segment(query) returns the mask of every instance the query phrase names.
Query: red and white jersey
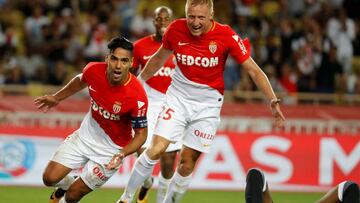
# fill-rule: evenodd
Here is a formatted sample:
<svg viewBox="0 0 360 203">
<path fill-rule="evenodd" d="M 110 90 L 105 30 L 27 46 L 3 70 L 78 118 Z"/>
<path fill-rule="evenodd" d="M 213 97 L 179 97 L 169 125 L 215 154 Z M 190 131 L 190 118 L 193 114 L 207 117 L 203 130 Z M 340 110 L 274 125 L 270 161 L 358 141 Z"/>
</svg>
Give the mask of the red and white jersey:
<svg viewBox="0 0 360 203">
<path fill-rule="evenodd" d="M 113 146 L 115 144 L 121 147 L 123 147 L 131 141 L 132 137 L 132 128 L 142 128 L 147 127 L 147 123 L 146 116 L 148 104 L 147 96 L 141 84 L 134 75 L 129 73 L 129 77 L 127 81 L 124 85 L 120 85 L 114 86 L 110 84 L 106 76 L 106 72 L 107 64 L 103 62 L 91 62 L 84 68 L 81 80 L 86 83 L 87 83 L 91 100 L 90 112 L 86 115 L 79 130 L 81 135 L 81 138 L 92 144 L 101 144 Z"/>
<path fill-rule="evenodd" d="M 171 78 L 174 72 L 175 67 L 174 60 L 174 56 L 171 56 L 159 70 L 155 73 L 153 77 L 152 77 L 146 81 L 147 86 L 144 86 L 149 98 L 149 102 L 154 101 L 158 101 L 162 99 L 168 88 L 171 82 Z M 139 68 L 143 69 L 145 65 L 150 58 L 158 49 L 162 43 L 155 40 L 155 35 L 150 35 L 136 41 L 134 44 L 133 58 L 133 68 Z"/>
<path fill-rule="evenodd" d="M 222 105 L 224 89 L 224 82 L 223 73 L 226 60 L 229 54 L 240 64 L 250 57 L 250 44 L 248 40 L 243 40 L 227 25 L 223 25 L 217 22 L 213 21 L 212 26 L 210 31 L 200 36 L 193 36 L 190 32 L 186 24 L 186 19 L 177 19 L 168 28 L 163 37 L 163 47 L 167 49 L 172 50 L 176 58 L 178 69 L 176 69 L 172 78 L 173 82 L 169 88 L 168 92 L 187 99 L 193 101 L 209 105 L 218 106 Z"/>
</svg>

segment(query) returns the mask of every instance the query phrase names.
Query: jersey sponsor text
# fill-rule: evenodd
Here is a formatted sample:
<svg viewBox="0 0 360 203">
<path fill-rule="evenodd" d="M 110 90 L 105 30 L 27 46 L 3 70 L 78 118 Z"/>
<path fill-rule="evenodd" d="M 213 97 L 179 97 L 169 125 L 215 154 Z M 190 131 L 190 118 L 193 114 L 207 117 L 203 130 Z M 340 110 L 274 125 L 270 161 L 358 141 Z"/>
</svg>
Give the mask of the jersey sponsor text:
<svg viewBox="0 0 360 203">
<path fill-rule="evenodd" d="M 178 53 L 177 52 L 176 59 L 177 57 L 177 62 L 182 64 L 185 65 L 190 66 L 194 65 L 206 68 L 209 67 L 213 67 L 218 65 L 219 64 L 219 60 L 218 57 L 195 57 L 190 55 L 186 55 Z"/>
<path fill-rule="evenodd" d="M 120 120 L 120 115 L 118 115 L 111 113 L 103 108 L 103 107 L 98 105 L 93 99 L 91 102 L 91 107 L 94 112 L 98 112 L 103 118 L 110 120 Z"/>
</svg>

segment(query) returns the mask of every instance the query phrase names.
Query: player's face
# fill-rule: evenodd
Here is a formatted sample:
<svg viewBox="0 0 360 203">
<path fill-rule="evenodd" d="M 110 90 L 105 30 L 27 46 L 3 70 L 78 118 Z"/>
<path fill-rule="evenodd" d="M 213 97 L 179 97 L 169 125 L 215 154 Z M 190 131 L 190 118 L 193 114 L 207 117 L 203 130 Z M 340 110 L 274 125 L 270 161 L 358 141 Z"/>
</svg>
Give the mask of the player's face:
<svg viewBox="0 0 360 203">
<path fill-rule="evenodd" d="M 167 11 L 162 11 L 160 12 L 155 14 L 155 17 L 153 22 L 156 30 L 157 31 L 155 32 L 161 36 L 163 36 L 164 32 L 165 32 L 166 28 L 170 23 L 171 21 L 171 17 Z"/>
<path fill-rule="evenodd" d="M 192 35 L 197 36 L 199 36 L 207 32 L 211 29 L 212 21 L 212 13 L 208 6 L 205 4 L 200 4 L 193 6 L 189 5 L 187 8 L 186 13 L 187 25 Z"/>
<path fill-rule="evenodd" d="M 130 66 L 131 68 L 132 60 L 132 56 L 130 51 L 125 49 L 119 48 L 118 48 L 114 50 L 114 52 L 109 54 L 106 59 L 107 65 L 107 77 L 111 84 L 114 85 L 120 85 L 124 84 L 127 80 L 128 76 Z"/>
</svg>

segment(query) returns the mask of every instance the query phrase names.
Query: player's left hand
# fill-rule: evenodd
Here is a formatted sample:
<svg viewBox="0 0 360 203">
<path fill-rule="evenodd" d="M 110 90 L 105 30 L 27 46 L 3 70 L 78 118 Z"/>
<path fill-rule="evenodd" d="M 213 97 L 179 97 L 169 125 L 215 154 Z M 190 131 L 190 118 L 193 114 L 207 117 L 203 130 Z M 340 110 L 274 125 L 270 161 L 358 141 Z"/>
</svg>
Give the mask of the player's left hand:
<svg viewBox="0 0 360 203">
<path fill-rule="evenodd" d="M 104 165 L 107 170 L 112 170 L 118 168 L 122 163 L 125 156 L 124 155 L 122 152 L 118 152 L 120 153 L 115 154 L 112 158 L 109 163 Z"/>
<path fill-rule="evenodd" d="M 275 118 L 275 126 L 279 128 L 284 126 L 284 124 L 285 118 L 281 110 L 280 109 L 279 100 L 273 100 L 275 101 L 271 101 L 270 104 L 271 109 L 273 117 Z"/>
</svg>

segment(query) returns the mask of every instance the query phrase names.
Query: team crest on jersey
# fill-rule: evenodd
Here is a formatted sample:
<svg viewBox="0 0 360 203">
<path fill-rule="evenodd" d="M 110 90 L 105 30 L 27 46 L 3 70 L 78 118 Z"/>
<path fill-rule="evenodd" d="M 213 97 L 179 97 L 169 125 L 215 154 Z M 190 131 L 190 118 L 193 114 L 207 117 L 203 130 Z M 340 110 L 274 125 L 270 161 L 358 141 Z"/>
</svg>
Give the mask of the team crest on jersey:
<svg viewBox="0 0 360 203">
<path fill-rule="evenodd" d="M 113 109 L 114 113 L 119 113 L 121 109 L 121 103 L 117 101 L 116 101 L 114 105 L 113 104 Z"/>
<path fill-rule="evenodd" d="M 217 49 L 217 45 L 215 41 L 210 41 L 209 46 L 209 50 L 213 55 L 215 53 Z"/>
</svg>

